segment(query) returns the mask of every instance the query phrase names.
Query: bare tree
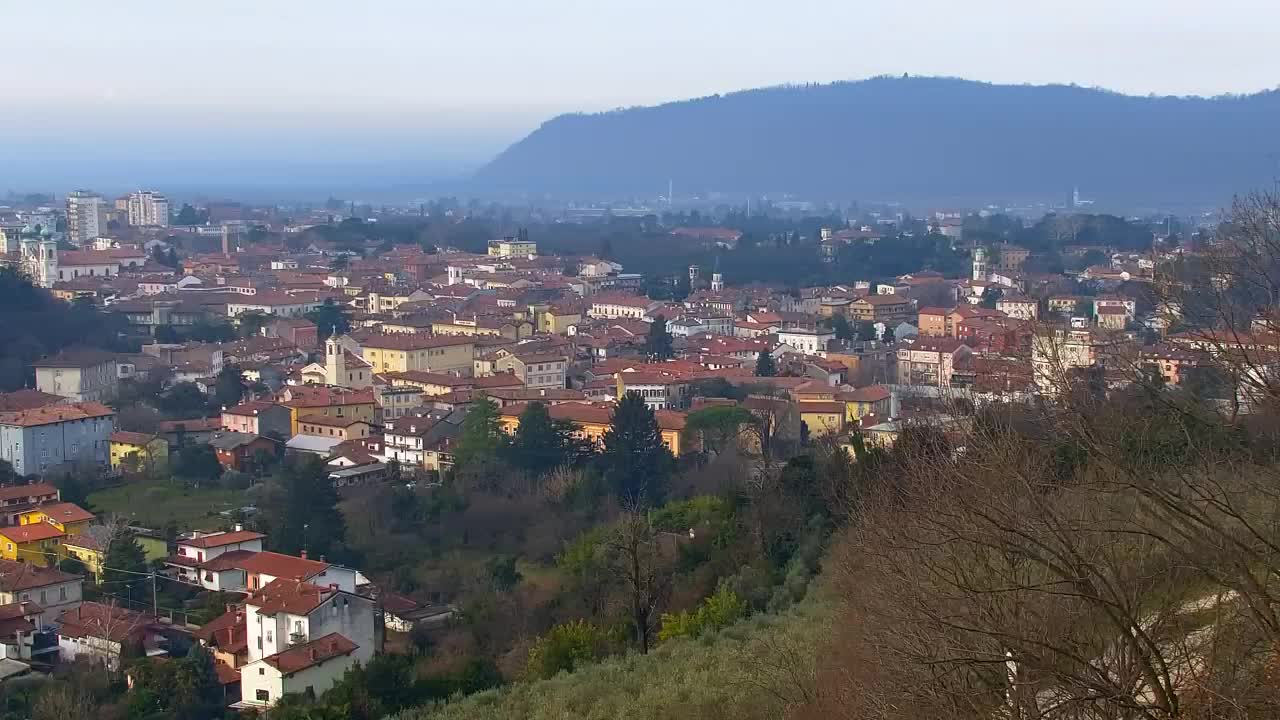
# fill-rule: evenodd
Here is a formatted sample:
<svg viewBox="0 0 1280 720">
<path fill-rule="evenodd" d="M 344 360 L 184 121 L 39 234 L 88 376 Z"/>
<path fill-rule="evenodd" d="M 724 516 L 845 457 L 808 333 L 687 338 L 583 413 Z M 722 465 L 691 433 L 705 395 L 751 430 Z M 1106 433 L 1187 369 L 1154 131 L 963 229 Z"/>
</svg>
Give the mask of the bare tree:
<svg viewBox="0 0 1280 720">
<path fill-rule="evenodd" d="M 634 509 L 624 513 L 604 543 L 607 554 L 609 572 L 621 586 L 623 593 L 623 603 L 629 616 L 636 642 L 642 653 L 648 653 L 652 635 L 670 592 L 673 578 L 672 565 L 673 552 L 668 548 L 672 540 L 655 531 L 644 513 Z"/>
</svg>

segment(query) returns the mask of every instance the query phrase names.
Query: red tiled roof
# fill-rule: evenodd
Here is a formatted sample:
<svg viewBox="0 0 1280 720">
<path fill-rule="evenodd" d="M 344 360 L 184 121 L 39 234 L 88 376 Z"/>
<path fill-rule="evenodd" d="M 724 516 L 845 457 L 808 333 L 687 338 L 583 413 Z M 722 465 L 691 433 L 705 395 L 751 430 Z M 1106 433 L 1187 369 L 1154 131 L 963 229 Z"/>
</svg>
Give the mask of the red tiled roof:
<svg viewBox="0 0 1280 720">
<path fill-rule="evenodd" d="M 248 572 L 267 575 L 277 578 L 296 580 L 305 580 L 323 571 L 329 567 L 327 563 L 273 552 L 260 552 L 251 557 L 245 559 L 240 566 Z"/>
<path fill-rule="evenodd" d="M 66 523 L 84 522 L 92 520 L 97 516 L 73 503 L 64 502 L 41 505 L 31 510 L 38 511 L 57 522 Z"/>
<path fill-rule="evenodd" d="M 27 485 L 16 485 L 0 487 L 0 502 L 8 502 L 36 497 L 57 496 L 58 492 L 57 488 L 51 484 L 45 483 L 35 483 Z"/>
<path fill-rule="evenodd" d="M 11 592 L 47 586 L 63 582 L 76 580 L 77 576 L 71 575 L 52 568 L 37 567 L 28 563 L 23 563 L 11 560 L 0 559 L 0 590 Z"/>
<path fill-rule="evenodd" d="M 80 607 L 60 614 L 56 621 L 59 627 L 58 636 L 77 638 L 90 636 L 99 637 L 105 636 L 114 641 L 121 642 L 136 632 L 159 622 L 153 616 L 129 610 L 122 607 L 109 606 L 96 602 L 84 602 Z"/>
<path fill-rule="evenodd" d="M 335 591 L 330 588 L 290 579 L 278 578 L 256 591 L 245 600 L 246 606 L 257 607 L 259 612 L 268 616 L 283 612 L 294 615 L 306 615 L 331 597 Z"/>
<path fill-rule="evenodd" d="M 113 416 L 115 412 L 110 408 L 98 402 L 82 402 L 62 405 L 53 405 L 12 412 L 0 413 L 0 424 L 27 427 L 55 424 L 62 422 Z"/>
<path fill-rule="evenodd" d="M 263 658 L 263 662 L 267 663 L 287 676 L 334 658 L 348 655 L 358 649 L 358 645 L 338 633 L 332 633 L 302 645 L 295 646 L 274 655 Z"/>
<path fill-rule="evenodd" d="M 261 539 L 266 536 L 256 532 L 239 530 L 214 534 L 188 540 L 181 540 L 177 544 L 204 549 L 219 547 Z"/>
<path fill-rule="evenodd" d="M 50 523 L 44 522 L 0 528 L 0 534 L 16 544 L 20 544 L 62 537 L 66 534 Z"/>
<path fill-rule="evenodd" d="M 251 417 L 256 416 L 261 412 L 273 407 L 277 407 L 277 404 L 269 401 L 254 400 L 245 402 L 240 404 L 223 410 L 223 414 L 239 416 L 246 416 Z"/>
<path fill-rule="evenodd" d="M 256 553 L 249 550 L 235 550 L 225 552 L 197 566 L 202 570 L 214 572 L 219 572 L 232 569 L 238 569 L 242 567 L 244 561 Z"/>
<path fill-rule="evenodd" d="M 9 412 L 34 409 L 63 402 L 65 398 L 31 389 L 21 389 L 16 391 L 5 393 L 0 393 L 0 412 Z"/>
<path fill-rule="evenodd" d="M 870 385 L 847 392 L 840 395 L 843 400 L 850 402 L 861 402 L 872 403 L 882 401 L 891 398 L 891 391 L 883 386 L 879 385 Z"/>
<path fill-rule="evenodd" d="M 115 442 L 132 445 L 143 446 L 156 439 L 156 436 L 151 434 L 128 431 L 116 431 L 111 434 L 109 438 L 110 442 Z"/>
</svg>

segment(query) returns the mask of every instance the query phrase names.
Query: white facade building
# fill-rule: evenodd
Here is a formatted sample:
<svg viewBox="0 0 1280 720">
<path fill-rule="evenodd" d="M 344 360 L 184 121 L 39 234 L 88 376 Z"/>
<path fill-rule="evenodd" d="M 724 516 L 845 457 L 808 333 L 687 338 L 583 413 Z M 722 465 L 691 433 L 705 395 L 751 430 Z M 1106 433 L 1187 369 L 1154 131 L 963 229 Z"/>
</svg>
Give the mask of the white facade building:
<svg viewBox="0 0 1280 720">
<path fill-rule="evenodd" d="M 67 240 L 77 246 L 85 246 L 91 244 L 94 239 L 100 235 L 99 216 L 103 208 L 103 198 L 92 191 L 79 190 L 69 194 L 66 201 L 67 211 Z"/>
<path fill-rule="evenodd" d="M 128 218 L 130 226 L 151 227 L 169 227 L 169 204 L 167 198 L 162 194 L 152 191 L 138 191 L 130 194 L 128 200 Z"/>
</svg>

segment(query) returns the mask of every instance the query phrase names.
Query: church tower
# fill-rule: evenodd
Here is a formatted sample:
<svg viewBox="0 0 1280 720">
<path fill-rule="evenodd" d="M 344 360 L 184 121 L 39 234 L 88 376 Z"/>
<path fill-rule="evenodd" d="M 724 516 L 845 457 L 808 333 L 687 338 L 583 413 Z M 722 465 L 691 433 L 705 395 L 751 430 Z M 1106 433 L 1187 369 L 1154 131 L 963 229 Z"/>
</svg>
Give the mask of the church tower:
<svg viewBox="0 0 1280 720">
<path fill-rule="evenodd" d="M 712 278 L 710 286 L 711 292 L 716 293 L 723 291 L 724 289 L 723 275 L 718 272 L 712 274 Z"/>
<path fill-rule="evenodd" d="M 972 280 L 978 282 L 984 282 L 988 280 L 988 270 L 986 250 L 980 247 L 974 250 L 972 266 Z"/>
<path fill-rule="evenodd" d="M 336 335 L 332 335 L 325 342 L 326 351 L 325 368 L 326 384 L 332 386 L 344 386 L 347 378 L 345 363 L 345 352 Z"/>
</svg>

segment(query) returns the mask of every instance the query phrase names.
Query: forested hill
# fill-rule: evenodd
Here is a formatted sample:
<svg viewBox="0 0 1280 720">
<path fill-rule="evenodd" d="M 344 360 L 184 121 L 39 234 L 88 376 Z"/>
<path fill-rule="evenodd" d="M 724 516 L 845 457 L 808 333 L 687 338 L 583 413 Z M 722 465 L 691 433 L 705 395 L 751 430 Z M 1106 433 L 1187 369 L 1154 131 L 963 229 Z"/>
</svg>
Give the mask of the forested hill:
<svg viewBox="0 0 1280 720">
<path fill-rule="evenodd" d="M 954 79 L 902 77 L 812 86 L 775 87 L 592 115 L 572 114 L 554 118 L 498 156 L 474 176 L 477 186 L 492 190 L 609 194 L 665 192 L 669 178 L 686 193 L 705 190 L 810 193 L 833 199 L 865 198 L 913 200 L 1065 197 L 1074 185 L 1111 200 L 1222 202 L 1232 193 L 1271 183 L 1280 155 L 1280 91 L 1218 98 L 1138 97 L 1079 87 L 995 85 Z"/>
</svg>

